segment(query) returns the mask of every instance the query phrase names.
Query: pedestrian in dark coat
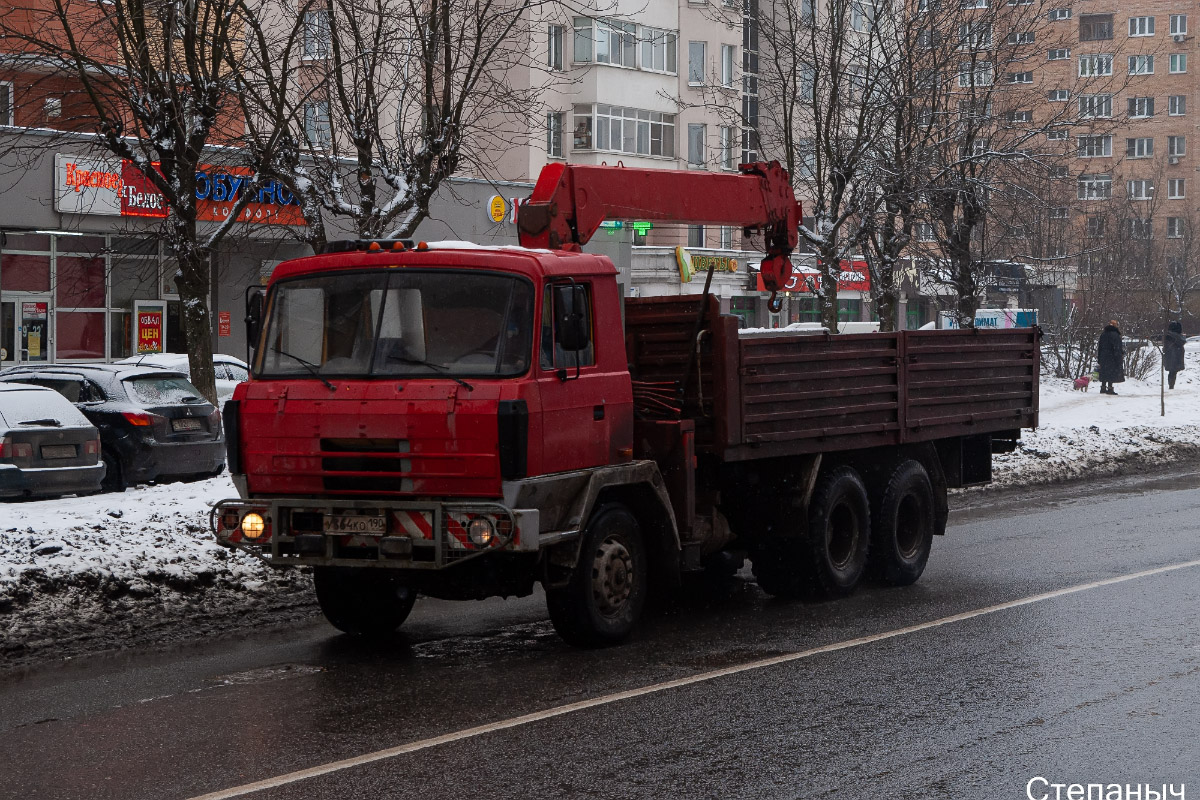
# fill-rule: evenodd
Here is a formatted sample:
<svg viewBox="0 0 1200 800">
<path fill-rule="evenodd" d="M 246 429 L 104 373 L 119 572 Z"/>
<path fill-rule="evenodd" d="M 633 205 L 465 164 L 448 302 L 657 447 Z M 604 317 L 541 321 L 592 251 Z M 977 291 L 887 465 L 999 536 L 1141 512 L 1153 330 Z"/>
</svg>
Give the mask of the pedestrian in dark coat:
<svg viewBox="0 0 1200 800">
<path fill-rule="evenodd" d="M 1180 321 L 1171 321 L 1164 339 L 1163 360 L 1163 367 L 1167 374 L 1168 380 L 1168 388 L 1174 388 L 1177 373 L 1185 368 L 1184 349 L 1185 340 L 1182 331 L 1182 327 Z"/>
<path fill-rule="evenodd" d="M 1098 350 L 1099 376 L 1101 383 L 1100 393 L 1113 395 L 1117 394 L 1113 388 L 1113 383 L 1124 382 L 1125 378 L 1123 368 L 1124 349 L 1121 335 L 1116 320 L 1110 320 L 1109 324 L 1105 327 L 1099 339 Z"/>
</svg>

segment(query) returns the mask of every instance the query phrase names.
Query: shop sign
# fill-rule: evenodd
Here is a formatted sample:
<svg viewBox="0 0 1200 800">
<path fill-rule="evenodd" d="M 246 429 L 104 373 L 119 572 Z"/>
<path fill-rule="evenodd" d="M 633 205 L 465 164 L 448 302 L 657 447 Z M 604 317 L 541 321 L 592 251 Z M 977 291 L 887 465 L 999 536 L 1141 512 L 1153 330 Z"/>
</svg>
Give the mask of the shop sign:
<svg viewBox="0 0 1200 800">
<path fill-rule="evenodd" d="M 681 282 L 686 283 L 690 282 L 692 278 L 692 272 L 691 268 L 692 258 L 691 254 L 682 246 L 675 247 L 675 256 Z"/>
<path fill-rule="evenodd" d="M 490 220 L 495 223 L 500 223 L 505 221 L 506 213 L 508 209 L 504 199 L 498 195 L 494 195 L 487 201 L 487 213 Z"/>
<path fill-rule="evenodd" d="M 140 309 L 137 315 L 137 353 L 163 353 L 163 310 L 154 310 Z"/>
<path fill-rule="evenodd" d="M 31 321 L 46 320 L 48 313 L 48 303 L 44 302 L 22 302 L 22 317 L 23 321 Z"/>
<path fill-rule="evenodd" d="M 838 292 L 856 291 L 865 292 L 870 291 L 870 281 L 866 263 L 861 261 L 848 262 L 842 261 L 843 268 L 838 279 Z M 821 284 L 821 277 L 819 273 L 794 266 L 790 277 L 781 290 L 785 292 L 804 294 L 815 294 L 819 292 Z M 758 273 L 756 283 L 757 291 L 767 291 L 762 276 Z"/>
<path fill-rule="evenodd" d="M 231 312 L 222 311 L 218 313 L 218 337 L 231 337 Z"/>
<path fill-rule="evenodd" d="M 736 259 L 731 257 L 719 256 L 693 255 L 691 258 L 691 273 L 696 274 L 702 272 L 707 272 L 710 266 L 717 272 L 722 272 L 733 273 L 738 271 L 738 263 Z"/>
<path fill-rule="evenodd" d="M 93 158 L 57 154 L 54 194 L 55 209 L 63 213 L 164 218 L 168 215 L 167 201 L 139 169 L 128 160 Z M 236 203 L 249 188 L 254 171 L 247 168 L 224 168 L 202 165 L 196 176 L 197 217 L 202 221 L 224 221 L 230 216 Z M 238 221 L 254 224 L 305 225 L 298 198 L 276 181 L 269 181 L 256 191 L 255 197 L 243 208 Z"/>
</svg>

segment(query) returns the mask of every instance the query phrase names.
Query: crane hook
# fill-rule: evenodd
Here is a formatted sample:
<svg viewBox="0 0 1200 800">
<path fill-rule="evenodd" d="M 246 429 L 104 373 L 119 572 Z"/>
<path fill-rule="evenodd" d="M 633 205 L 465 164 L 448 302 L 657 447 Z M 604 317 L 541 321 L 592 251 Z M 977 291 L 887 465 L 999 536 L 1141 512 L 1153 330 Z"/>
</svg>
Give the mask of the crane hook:
<svg viewBox="0 0 1200 800">
<path fill-rule="evenodd" d="M 780 313 L 782 309 L 783 298 L 778 297 L 778 293 L 776 291 L 772 291 L 771 295 L 768 302 L 768 307 L 771 313 Z"/>
</svg>

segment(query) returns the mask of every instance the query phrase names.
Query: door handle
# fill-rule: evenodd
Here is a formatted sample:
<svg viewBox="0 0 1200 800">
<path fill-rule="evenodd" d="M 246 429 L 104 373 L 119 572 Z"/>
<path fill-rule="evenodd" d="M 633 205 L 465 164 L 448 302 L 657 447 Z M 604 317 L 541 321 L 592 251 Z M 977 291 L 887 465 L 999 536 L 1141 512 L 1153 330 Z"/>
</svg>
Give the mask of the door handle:
<svg viewBox="0 0 1200 800">
<path fill-rule="evenodd" d="M 593 411 L 593 420 L 598 421 L 603 420 L 605 416 L 605 406 L 601 404 L 594 406 Z"/>
</svg>

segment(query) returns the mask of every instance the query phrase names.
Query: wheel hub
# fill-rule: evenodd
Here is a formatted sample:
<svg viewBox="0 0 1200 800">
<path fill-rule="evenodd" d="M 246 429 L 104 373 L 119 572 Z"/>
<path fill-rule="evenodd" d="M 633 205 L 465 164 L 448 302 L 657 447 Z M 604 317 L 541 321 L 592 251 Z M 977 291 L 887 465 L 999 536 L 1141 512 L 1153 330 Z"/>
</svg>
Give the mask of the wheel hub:
<svg viewBox="0 0 1200 800">
<path fill-rule="evenodd" d="M 593 564 L 592 589 L 599 611 L 606 616 L 613 616 L 619 613 L 628 601 L 633 591 L 633 564 L 630 552 L 620 540 L 614 537 L 609 537 L 603 541 L 597 549 Z"/>
</svg>

